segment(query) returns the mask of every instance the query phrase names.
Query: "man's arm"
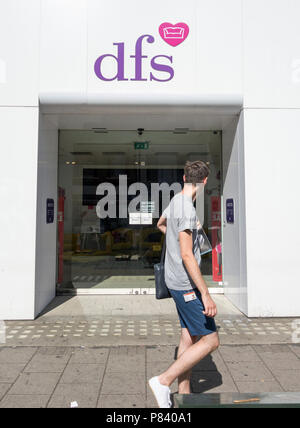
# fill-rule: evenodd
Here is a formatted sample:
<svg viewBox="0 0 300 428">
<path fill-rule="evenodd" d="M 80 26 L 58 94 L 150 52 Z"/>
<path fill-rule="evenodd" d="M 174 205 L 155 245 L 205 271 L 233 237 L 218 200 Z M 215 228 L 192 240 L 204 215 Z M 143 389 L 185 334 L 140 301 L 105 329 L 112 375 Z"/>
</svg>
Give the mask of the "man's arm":
<svg viewBox="0 0 300 428">
<path fill-rule="evenodd" d="M 166 232 L 166 227 L 167 229 L 166 223 L 167 225 L 167 221 L 166 217 L 162 216 L 161 216 L 157 223 L 157 227 L 161 232 L 165 234 Z"/>
<path fill-rule="evenodd" d="M 199 290 L 201 294 L 202 299 L 205 309 L 204 314 L 208 316 L 213 317 L 217 314 L 217 309 L 215 304 L 210 295 L 206 284 L 200 270 L 199 266 L 195 257 L 193 253 L 193 247 L 192 232 L 189 230 L 179 231 L 179 239 L 181 256 L 184 264 L 191 278 Z"/>
</svg>

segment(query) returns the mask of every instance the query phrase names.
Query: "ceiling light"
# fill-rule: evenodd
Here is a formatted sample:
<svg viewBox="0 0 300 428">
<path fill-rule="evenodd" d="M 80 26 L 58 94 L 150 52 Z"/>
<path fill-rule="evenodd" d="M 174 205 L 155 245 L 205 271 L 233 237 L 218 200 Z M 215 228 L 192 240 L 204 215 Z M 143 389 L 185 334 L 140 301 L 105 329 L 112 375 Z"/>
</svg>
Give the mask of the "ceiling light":
<svg viewBox="0 0 300 428">
<path fill-rule="evenodd" d="M 93 132 L 96 133 L 108 133 L 107 128 L 92 128 Z"/>
<path fill-rule="evenodd" d="M 75 156 L 84 155 L 92 155 L 92 152 L 84 151 L 73 151 L 75 152 L 70 152 L 71 154 Z"/>
<path fill-rule="evenodd" d="M 186 134 L 188 132 L 189 128 L 174 128 L 174 129 L 173 133 L 176 134 Z"/>
</svg>

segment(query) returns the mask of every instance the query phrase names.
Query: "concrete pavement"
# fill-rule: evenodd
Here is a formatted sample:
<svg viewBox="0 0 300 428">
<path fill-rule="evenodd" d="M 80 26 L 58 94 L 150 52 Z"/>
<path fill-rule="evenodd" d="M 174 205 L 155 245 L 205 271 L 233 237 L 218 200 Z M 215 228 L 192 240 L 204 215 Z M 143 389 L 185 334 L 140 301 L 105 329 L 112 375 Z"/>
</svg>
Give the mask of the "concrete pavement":
<svg viewBox="0 0 300 428">
<path fill-rule="evenodd" d="M 80 295 L 76 296 L 58 296 L 48 305 L 38 319 L 48 321 L 55 321 L 75 318 L 77 320 L 94 319 L 106 317 L 130 317 L 149 316 L 166 317 L 170 316 L 177 317 L 176 307 L 172 298 L 167 299 L 157 300 L 154 295 Z M 241 315 L 240 311 L 222 294 L 214 294 L 213 297 L 217 305 L 219 315 L 237 316 Z"/>
<path fill-rule="evenodd" d="M 70 407 L 72 402 L 77 402 L 78 407 L 133 408 L 158 407 L 147 384 L 148 379 L 166 369 L 176 357 L 176 345 L 157 346 L 137 346 L 93 347 L 84 348 L 74 347 L 0 347 L 0 407 Z M 300 391 L 300 345 L 223 345 L 214 353 L 195 366 L 192 372 L 192 391 L 197 393 L 214 392 L 267 392 Z M 171 386 L 172 393 L 177 393 L 177 381 Z"/>
<path fill-rule="evenodd" d="M 113 296 L 79 296 L 70 298 L 57 297 L 40 317 L 33 321 L 6 321 L 6 342 L 0 345 L 0 407 L 70 407 L 72 402 L 77 402 L 79 407 L 132 408 L 156 407 L 156 403 L 147 384 L 149 378 L 164 371 L 176 358 L 180 327 L 174 303 L 171 299 L 159 302 L 152 296 L 124 296 L 120 299 Z M 297 342 L 297 319 L 249 319 L 234 308 L 223 295 L 215 295 L 219 312 L 216 321 L 221 341 L 220 348 L 193 368 L 191 386 L 194 393 L 221 392 L 265 392 L 300 391 L 300 346 Z M 177 393 L 177 381 L 171 386 L 172 393 Z"/>
<path fill-rule="evenodd" d="M 119 297 L 105 296 L 89 296 L 57 297 L 35 321 L 6 321 L 6 344 L 10 346 L 104 346 L 129 345 L 177 345 L 181 329 L 173 299 L 156 300 L 154 296 L 125 296 Z M 222 344 L 257 344 L 280 343 L 292 343 L 297 320 L 286 318 L 275 318 L 269 319 L 263 318 L 249 319 L 241 313 L 222 295 L 214 295 L 218 310 L 216 322 Z"/>
</svg>

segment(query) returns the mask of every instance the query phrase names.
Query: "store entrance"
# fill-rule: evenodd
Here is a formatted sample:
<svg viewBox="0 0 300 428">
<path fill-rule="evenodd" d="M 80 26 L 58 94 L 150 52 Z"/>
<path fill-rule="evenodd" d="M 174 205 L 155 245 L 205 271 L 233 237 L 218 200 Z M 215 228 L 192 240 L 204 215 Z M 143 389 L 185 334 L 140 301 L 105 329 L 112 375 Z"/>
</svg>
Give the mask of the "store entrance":
<svg viewBox="0 0 300 428">
<path fill-rule="evenodd" d="M 213 251 L 203 256 L 201 269 L 209 287 L 221 288 L 222 274 L 221 251 L 221 202 L 222 186 L 221 131 L 192 131 L 181 129 L 170 131 L 116 131 L 103 129 L 88 130 L 61 130 L 59 134 L 58 247 L 57 293 L 88 294 L 154 294 L 154 282 L 153 265 L 159 261 L 164 237 L 156 227 L 156 223 L 164 208 L 165 200 L 162 196 L 162 192 L 157 192 L 157 186 L 163 185 L 171 197 L 181 189 L 184 164 L 186 160 L 203 160 L 209 163 L 211 173 L 205 190 L 204 219 L 204 229 L 213 246 Z"/>
</svg>

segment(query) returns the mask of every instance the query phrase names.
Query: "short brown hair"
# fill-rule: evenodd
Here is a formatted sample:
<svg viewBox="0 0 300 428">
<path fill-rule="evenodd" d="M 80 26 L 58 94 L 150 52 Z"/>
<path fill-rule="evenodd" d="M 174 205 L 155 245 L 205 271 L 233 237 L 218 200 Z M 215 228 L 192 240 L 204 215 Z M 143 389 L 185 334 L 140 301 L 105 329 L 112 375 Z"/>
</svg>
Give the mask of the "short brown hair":
<svg viewBox="0 0 300 428">
<path fill-rule="evenodd" d="M 191 162 L 192 161 L 187 161 L 184 167 L 184 172 L 186 180 L 186 183 L 190 183 L 195 184 L 203 182 L 203 180 L 207 177 L 208 177 L 210 170 L 208 165 L 206 162 L 199 160 Z"/>
</svg>

